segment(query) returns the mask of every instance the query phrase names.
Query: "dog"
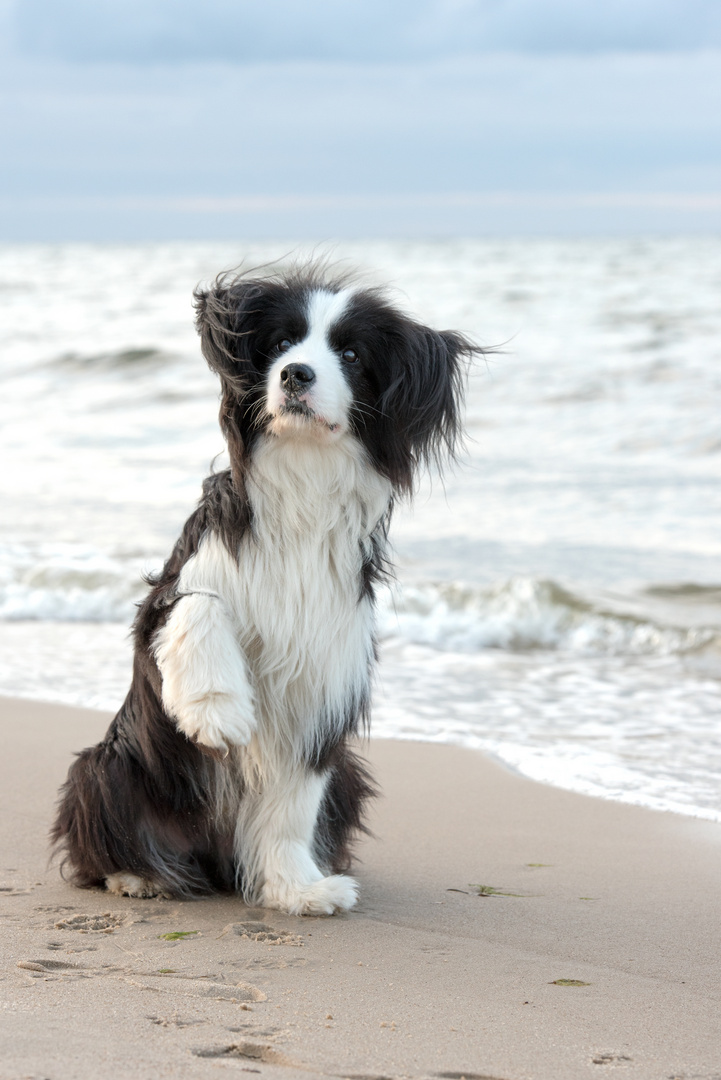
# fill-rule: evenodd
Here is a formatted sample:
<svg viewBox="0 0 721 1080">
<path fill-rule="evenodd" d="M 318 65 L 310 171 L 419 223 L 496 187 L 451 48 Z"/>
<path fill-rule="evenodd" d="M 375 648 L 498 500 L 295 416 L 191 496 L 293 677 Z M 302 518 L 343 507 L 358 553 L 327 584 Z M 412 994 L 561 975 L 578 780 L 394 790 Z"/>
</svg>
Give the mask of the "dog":
<svg viewBox="0 0 721 1080">
<path fill-rule="evenodd" d="M 460 333 L 433 331 L 395 308 L 383 291 L 317 265 L 220 275 L 209 289 L 194 292 L 202 353 L 221 383 L 220 424 L 228 446 L 230 467 L 206 478 L 201 499 L 159 575 L 147 578 L 150 588 L 133 624 L 134 656 L 131 689 L 102 742 L 78 754 L 63 788 L 51 838 L 73 882 L 82 887 L 104 886 L 113 894 L 184 898 L 221 890 L 237 891 L 246 901 L 293 914 L 332 914 L 354 906 L 359 886 L 347 873 L 374 783 L 353 747 L 353 737 L 368 727 L 372 675 L 376 658 L 373 595 L 389 571 L 387 533 L 395 501 L 412 493 L 418 468 L 454 455 L 460 437 L 462 396 L 468 362 L 479 349 Z"/>
</svg>

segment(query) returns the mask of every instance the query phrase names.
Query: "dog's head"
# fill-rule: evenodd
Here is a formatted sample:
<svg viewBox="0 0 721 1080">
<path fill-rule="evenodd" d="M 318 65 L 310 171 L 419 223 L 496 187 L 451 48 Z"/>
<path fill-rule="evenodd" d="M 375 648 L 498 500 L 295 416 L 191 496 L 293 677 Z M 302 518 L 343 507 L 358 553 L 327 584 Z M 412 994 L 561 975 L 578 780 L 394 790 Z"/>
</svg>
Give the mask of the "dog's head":
<svg viewBox="0 0 721 1080">
<path fill-rule="evenodd" d="M 453 453 L 460 433 L 460 409 L 465 363 L 478 349 L 458 333 L 432 331 L 394 308 L 380 290 L 359 287 L 347 278 L 328 275 L 312 268 L 287 274 L 221 276 L 209 290 L 196 291 L 197 324 L 206 361 L 222 380 L 221 422 L 236 469 L 262 432 L 278 438 L 319 440 L 328 444 L 349 435 L 361 441 L 374 466 L 400 492 L 411 490 L 415 465 Z"/>
</svg>

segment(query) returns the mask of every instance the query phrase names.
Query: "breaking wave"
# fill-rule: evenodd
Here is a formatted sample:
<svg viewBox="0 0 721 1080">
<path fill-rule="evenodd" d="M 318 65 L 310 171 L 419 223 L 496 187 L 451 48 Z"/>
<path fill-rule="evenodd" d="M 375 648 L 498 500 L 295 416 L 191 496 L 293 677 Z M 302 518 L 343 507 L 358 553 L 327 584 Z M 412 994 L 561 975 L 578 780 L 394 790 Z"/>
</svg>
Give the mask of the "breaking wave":
<svg viewBox="0 0 721 1080">
<path fill-rule="evenodd" d="M 458 584 L 425 582 L 380 592 L 377 629 L 382 640 L 395 638 L 445 651 L 472 653 L 487 649 L 522 651 L 537 649 L 565 651 L 585 655 L 669 656 L 710 650 L 721 654 L 721 629 L 716 626 L 676 627 L 630 614 L 609 611 L 550 580 L 527 577 L 516 577 L 483 589 Z M 30 620 L 79 622 L 131 622 L 136 603 L 144 596 L 143 574 L 160 563 L 137 554 L 109 555 L 91 547 L 72 545 L 39 545 L 35 548 L 11 547 L 2 552 L 3 575 L 0 581 L 0 620 Z"/>
<path fill-rule="evenodd" d="M 445 650 L 468 653 L 490 648 L 520 651 L 535 649 L 561 650 L 588 655 L 661 655 L 684 654 L 708 648 L 721 650 L 721 629 L 717 627 L 676 628 L 632 615 L 606 611 L 553 581 L 528 577 L 514 577 L 502 583 L 485 588 L 472 588 L 457 584 L 435 583 L 407 586 L 398 595 L 383 597 L 380 613 L 381 637 L 396 637 Z"/>
<path fill-rule="evenodd" d="M 136 603 L 144 594 L 143 573 L 152 567 L 148 559 L 138 556 L 110 556 L 90 547 L 57 544 L 38 546 L 32 549 L 18 546 L 7 546 L 0 554 L 2 577 L 0 581 L 0 620 L 34 620 L 58 622 L 129 622 L 133 617 Z"/>
</svg>

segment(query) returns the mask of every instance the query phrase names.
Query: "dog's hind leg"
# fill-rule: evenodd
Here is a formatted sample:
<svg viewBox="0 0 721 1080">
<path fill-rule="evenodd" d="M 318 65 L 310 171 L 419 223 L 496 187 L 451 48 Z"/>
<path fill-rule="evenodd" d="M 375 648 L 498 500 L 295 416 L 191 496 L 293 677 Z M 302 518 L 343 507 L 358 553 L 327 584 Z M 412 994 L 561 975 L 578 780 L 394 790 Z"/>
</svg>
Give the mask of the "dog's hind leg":
<svg viewBox="0 0 721 1080">
<path fill-rule="evenodd" d="M 301 764 L 295 764 L 264 780 L 256 791 L 247 791 L 242 804 L 236 839 L 238 856 L 248 898 L 257 900 L 261 905 L 294 914 L 330 914 L 353 907 L 358 899 L 358 886 L 354 879 L 340 874 L 324 874 L 313 855 L 315 829 L 328 781 L 328 773 L 314 771 Z"/>
<path fill-rule="evenodd" d="M 186 743 L 160 713 L 169 735 L 162 744 L 167 773 L 146 772 L 137 754 L 137 737 L 131 721 L 137 715 L 133 695 L 129 695 L 103 743 L 82 752 L 71 766 L 62 794 L 51 838 L 73 883 L 82 887 L 105 887 L 114 895 L 182 897 L 211 892 L 217 879 L 232 878 L 232 852 L 213 860 L 203 857 L 213 839 L 206 820 L 209 810 L 198 804 L 212 774 L 202 753 L 193 747 L 171 767 L 173 742 Z M 229 865 L 223 876 L 222 861 Z M 185 791 L 185 802 L 178 800 Z"/>
</svg>

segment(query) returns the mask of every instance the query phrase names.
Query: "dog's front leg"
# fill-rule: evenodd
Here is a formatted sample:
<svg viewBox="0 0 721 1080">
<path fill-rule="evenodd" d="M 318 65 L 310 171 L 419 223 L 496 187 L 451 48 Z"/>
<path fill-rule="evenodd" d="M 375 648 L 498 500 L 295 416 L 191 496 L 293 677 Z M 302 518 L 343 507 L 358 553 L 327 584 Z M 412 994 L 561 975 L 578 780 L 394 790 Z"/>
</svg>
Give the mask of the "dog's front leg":
<svg viewBox="0 0 721 1080">
<path fill-rule="evenodd" d="M 283 769 L 271 778 L 265 777 L 256 791 L 248 790 L 242 804 L 237 836 L 238 855 L 249 899 L 258 900 L 262 906 L 281 910 L 295 915 L 310 914 L 329 914 L 352 907 L 357 902 L 358 886 L 355 880 L 345 875 L 325 874 L 317 864 L 313 849 L 316 825 L 329 775 L 313 771 L 299 763 Z"/>
<path fill-rule="evenodd" d="M 231 745 L 248 745 L 255 728 L 254 699 L 244 656 L 239 646 L 230 614 L 219 596 L 201 592 L 183 596 L 177 601 L 166 623 L 155 638 L 154 651 L 162 679 L 162 700 L 165 710 L 175 721 L 179 730 L 191 740 L 226 753 Z"/>
</svg>

